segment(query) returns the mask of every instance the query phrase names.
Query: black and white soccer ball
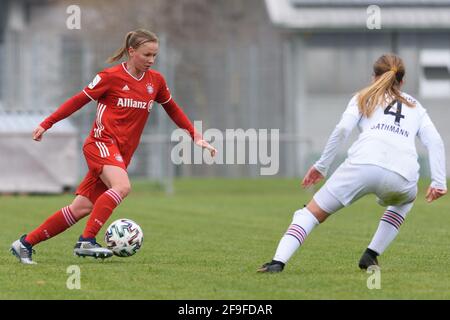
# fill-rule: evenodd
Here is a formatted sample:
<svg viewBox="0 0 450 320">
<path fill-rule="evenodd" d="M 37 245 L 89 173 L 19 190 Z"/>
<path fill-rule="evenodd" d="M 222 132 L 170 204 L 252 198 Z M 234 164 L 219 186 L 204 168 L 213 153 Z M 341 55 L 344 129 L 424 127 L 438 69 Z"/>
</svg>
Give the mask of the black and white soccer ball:
<svg viewBox="0 0 450 320">
<path fill-rule="evenodd" d="M 111 223 L 107 229 L 105 235 L 105 242 L 107 246 L 116 256 L 123 257 L 128 257 L 134 255 L 141 247 L 144 239 L 142 230 L 140 226 L 135 222 L 129 219 L 123 219 L 119 219 Z"/>
</svg>

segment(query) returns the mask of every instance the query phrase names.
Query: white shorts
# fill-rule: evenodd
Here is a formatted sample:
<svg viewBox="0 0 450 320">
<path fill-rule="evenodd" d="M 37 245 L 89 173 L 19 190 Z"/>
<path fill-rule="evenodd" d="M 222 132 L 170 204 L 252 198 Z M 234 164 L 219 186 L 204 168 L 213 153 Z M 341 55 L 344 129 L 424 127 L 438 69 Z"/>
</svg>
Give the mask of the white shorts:
<svg viewBox="0 0 450 320">
<path fill-rule="evenodd" d="M 323 187 L 314 195 L 314 199 L 321 209 L 329 213 L 333 213 L 343 206 L 347 206 L 354 202 L 366 194 L 374 194 L 378 197 L 377 202 L 383 206 L 399 206 L 413 202 L 417 194 L 417 181 L 409 181 L 397 173 L 375 165 L 371 165 L 351 164 L 346 160 L 333 174 L 327 181 Z"/>
</svg>

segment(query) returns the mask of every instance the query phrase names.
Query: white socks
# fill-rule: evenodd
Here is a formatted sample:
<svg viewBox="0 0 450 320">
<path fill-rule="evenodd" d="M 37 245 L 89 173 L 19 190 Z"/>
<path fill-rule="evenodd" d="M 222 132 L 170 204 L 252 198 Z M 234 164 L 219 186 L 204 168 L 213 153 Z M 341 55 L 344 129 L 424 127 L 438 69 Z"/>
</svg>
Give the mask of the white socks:
<svg viewBox="0 0 450 320">
<path fill-rule="evenodd" d="M 280 241 L 273 259 L 274 260 L 286 263 L 292 256 L 299 247 L 305 240 L 307 236 L 319 222 L 311 212 L 310 212 L 306 207 L 295 212 L 292 222 L 285 234 Z"/>
<path fill-rule="evenodd" d="M 398 233 L 400 227 L 404 221 L 407 214 L 412 207 L 414 203 L 410 203 L 405 205 L 399 206 L 389 206 L 385 212 L 381 219 L 377 230 L 368 248 L 376 252 L 381 255 L 390 244 L 394 240 Z"/>
<path fill-rule="evenodd" d="M 282 262 L 286 264 L 299 247 L 303 244 L 306 238 L 317 225 L 320 223 L 306 207 L 295 212 L 291 224 L 282 238 L 279 243 L 275 254 L 273 260 Z M 400 227 L 404 221 L 405 217 L 412 207 L 414 203 L 410 203 L 400 206 L 389 206 L 381 218 L 378 228 L 373 238 L 368 247 L 370 249 L 381 255 L 395 238 L 397 236 Z"/>
<path fill-rule="evenodd" d="M 394 240 L 398 233 L 398 229 L 397 229 L 388 223 L 384 222 L 385 221 L 380 221 L 378 228 L 373 238 L 368 247 L 370 249 L 381 255 L 393 240 Z"/>
</svg>

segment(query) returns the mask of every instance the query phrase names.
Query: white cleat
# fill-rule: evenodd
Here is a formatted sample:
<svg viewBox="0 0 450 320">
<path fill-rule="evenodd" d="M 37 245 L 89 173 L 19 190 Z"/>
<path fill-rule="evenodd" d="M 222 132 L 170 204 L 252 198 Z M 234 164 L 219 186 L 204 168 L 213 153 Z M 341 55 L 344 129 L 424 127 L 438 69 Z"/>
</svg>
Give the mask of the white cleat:
<svg viewBox="0 0 450 320">
<path fill-rule="evenodd" d="M 32 255 L 35 251 L 30 247 L 28 247 L 23 244 L 21 240 L 25 239 L 25 235 L 19 239 L 12 243 L 10 250 L 10 251 L 13 255 L 17 257 L 22 264 L 35 264 L 37 263 L 32 260 Z"/>
<path fill-rule="evenodd" d="M 74 255 L 82 257 L 92 257 L 96 259 L 99 258 L 103 259 L 111 257 L 113 255 L 112 251 L 106 248 L 101 247 L 101 245 L 96 242 L 95 239 L 83 239 L 81 236 L 74 248 Z"/>
</svg>

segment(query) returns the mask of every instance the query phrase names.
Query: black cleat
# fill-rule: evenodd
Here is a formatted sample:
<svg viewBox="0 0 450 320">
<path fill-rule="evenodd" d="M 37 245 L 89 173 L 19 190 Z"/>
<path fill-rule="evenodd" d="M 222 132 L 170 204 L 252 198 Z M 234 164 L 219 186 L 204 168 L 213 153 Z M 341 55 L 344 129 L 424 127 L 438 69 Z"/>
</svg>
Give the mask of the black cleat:
<svg viewBox="0 0 450 320">
<path fill-rule="evenodd" d="M 371 266 L 379 266 L 377 258 L 378 254 L 374 251 L 368 248 L 366 250 L 361 257 L 359 263 L 359 268 L 364 270 L 369 268 Z"/>
<path fill-rule="evenodd" d="M 278 273 L 283 271 L 285 264 L 279 261 L 273 260 L 270 262 L 266 263 L 257 270 L 257 272 L 264 273 Z"/>
</svg>

